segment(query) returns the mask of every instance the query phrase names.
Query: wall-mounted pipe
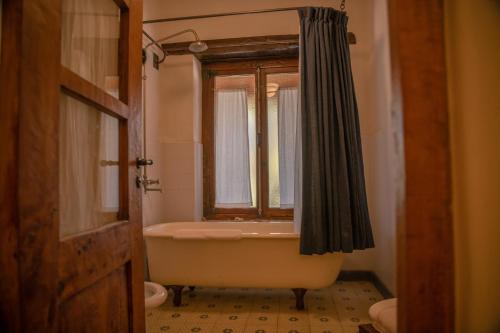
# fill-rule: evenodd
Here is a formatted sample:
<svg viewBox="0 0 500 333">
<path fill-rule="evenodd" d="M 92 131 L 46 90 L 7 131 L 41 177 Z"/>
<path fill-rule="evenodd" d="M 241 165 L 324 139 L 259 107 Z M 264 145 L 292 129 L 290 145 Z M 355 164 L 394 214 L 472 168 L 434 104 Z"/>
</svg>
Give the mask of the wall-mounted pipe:
<svg viewBox="0 0 500 333">
<path fill-rule="evenodd" d="M 163 53 L 163 57 L 155 62 L 156 65 L 158 65 L 162 63 L 166 59 L 167 55 L 166 51 L 165 51 L 161 45 L 150 36 L 147 32 L 143 30 L 142 32 L 145 37 L 150 40 L 150 43 L 145 46 L 147 47 L 143 48 L 143 63 L 145 63 L 146 59 L 146 54 L 145 50 L 152 45 L 154 45 Z"/>
</svg>

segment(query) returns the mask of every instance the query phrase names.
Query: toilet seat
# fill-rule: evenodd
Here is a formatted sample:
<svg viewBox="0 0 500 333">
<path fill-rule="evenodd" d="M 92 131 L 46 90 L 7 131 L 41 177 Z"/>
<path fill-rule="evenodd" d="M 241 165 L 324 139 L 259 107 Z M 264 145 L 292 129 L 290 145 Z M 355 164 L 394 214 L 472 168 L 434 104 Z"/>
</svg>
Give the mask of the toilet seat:
<svg viewBox="0 0 500 333">
<path fill-rule="evenodd" d="M 167 298 L 168 293 L 164 287 L 156 283 L 150 282 L 145 282 L 144 288 L 145 300 L 145 309 L 149 309 L 157 307 L 164 303 Z"/>
<path fill-rule="evenodd" d="M 375 329 L 382 333 L 397 333 L 397 300 L 398 299 L 394 298 L 381 301 L 372 305 L 369 309 L 369 315 Z"/>
</svg>

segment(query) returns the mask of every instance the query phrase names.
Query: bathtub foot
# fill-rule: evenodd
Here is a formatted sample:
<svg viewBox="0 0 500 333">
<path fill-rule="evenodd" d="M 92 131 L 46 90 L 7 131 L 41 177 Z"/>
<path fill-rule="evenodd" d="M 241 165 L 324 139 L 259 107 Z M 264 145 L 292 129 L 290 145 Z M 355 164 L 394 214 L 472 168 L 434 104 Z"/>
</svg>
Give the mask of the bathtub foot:
<svg viewBox="0 0 500 333">
<path fill-rule="evenodd" d="M 299 310 L 304 310 L 305 306 L 304 305 L 304 298 L 305 294 L 307 291 L 307 289 L 301 288 L 293 288 L 292 291 L 294 292 L 296 299 L 296 309 Z"/>
<path fill-rule="evenodd" d="M 195 289 L 195 286 L 189 286 L 189 290 L 192 291 L 196 290 Z"/>
<path fill-rule="evenodd" d="M 166 286 L 174 292 L 173 304 L 175 307 L 179 307 L 181 305 L 182 301 L 182 291 L 184 287 L 185 286 L 175 285 L 168 285 L 170 286 Z"/>
</svg>

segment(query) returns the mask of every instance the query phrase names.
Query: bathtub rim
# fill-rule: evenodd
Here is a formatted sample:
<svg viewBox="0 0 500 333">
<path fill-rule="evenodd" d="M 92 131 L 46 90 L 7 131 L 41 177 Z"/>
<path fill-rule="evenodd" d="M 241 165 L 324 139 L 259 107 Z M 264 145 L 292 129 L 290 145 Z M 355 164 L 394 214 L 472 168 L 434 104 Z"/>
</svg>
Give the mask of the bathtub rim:
<svg viewBox="0 0 500 333">
<path fill-rule="evenodd" d="M 233 227 L 239 223 L 252 224 L 259 224 L 263 223 L 270 224 L 294 224 L 290 221 L 219 221 L 207 221 L 197 222 L 187 221 L 185 222 L 167 222 L 150 225 L 146 227 L 143 227 L 143 238 L 163 238 L 172 239 L 180 241 L 184 241 L 181 239 L 174 239 L 173 235 L 158 230 L 167 225 L 187 223 L 204 223 L 202 230 L 218 230 L 216 229 L 210 229 L 207 224 L 214 223 L 221 225 L 225 224 L 232 225 L 232 228 L 228 226 L 228 229 L 238 229 Z M 241 239 L 299 239 L 300 235 L 294 232 L 241 232 Z M 215 239 L 205 239 L 208 240 L 217 240 Z M 184 228 L 188 230 L 193 228 Z"/>
</svg>

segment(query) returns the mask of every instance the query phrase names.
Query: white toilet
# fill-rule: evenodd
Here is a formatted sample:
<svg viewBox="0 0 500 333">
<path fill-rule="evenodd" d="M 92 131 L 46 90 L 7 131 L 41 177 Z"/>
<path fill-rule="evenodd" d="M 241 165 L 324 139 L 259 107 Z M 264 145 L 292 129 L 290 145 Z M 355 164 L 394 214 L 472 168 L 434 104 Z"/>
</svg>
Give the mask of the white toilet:
<svg viewBox="0 0 500 333">
<path fill-rule="evenodd" d="M 374 327 L 378 332 L 383 333 L 397 333 L 397 298 L 392 298 L 381 301 L 374 304 L 369 308 L 369 315 Z"/>
<path fill-rule="evenodd" d="M 145 296 L 145 309 L 151 309 L 159 306 L 164 303 L 167 298 L 168 293 L 166 289 L 162 286 L 156 283 L 150 282 L 145 282 L 144 290 Z"/>
</svg>

